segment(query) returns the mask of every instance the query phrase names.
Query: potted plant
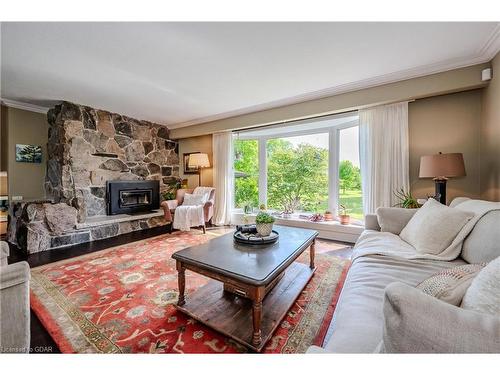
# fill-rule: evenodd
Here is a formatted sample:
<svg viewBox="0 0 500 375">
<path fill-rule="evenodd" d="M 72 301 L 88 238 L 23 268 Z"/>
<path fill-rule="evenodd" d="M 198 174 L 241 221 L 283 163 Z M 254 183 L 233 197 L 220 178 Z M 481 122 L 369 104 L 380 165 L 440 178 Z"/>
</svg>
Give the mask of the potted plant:
<svg viewBox="0 0 500 375">
<path fill-rule="evenodd" d="M 173 200 L 176 198 L 176 193 L 172 191 L 165 191 L 162 193 L 162 197 L 164 201 Z"/>
<path fill-rule="evenodd" d="M 271 234 L 275 218 L 269 214 L 261 211 L 257 215 L 255 220 L 256 224 L 256 229 L 259 234 L 264 237 L 264 236 L 268 236 Z"/>
<path fill-rule="evenodd" d="M 407 208 L 411 209 L 414 208 L 420 208 L 421 204 L 418 203 L 416 198 L 414 198 L 410 192 L 411 191 L 405 191 L 404 188 L 402 188 L 393 193 L 401 202 L 395 205 L 396 207 Z"/>
<path fill-rule="evenodd" d="M 333 221 L 334 218 L 332 212 L 328 210 L 326 210 L 324 214 L 324 220 L 327 221 Z"/>
<path fill-rule="evenodd" d="M 283 208 L 282 215 L 283 218 L 290 218 L 295 211 L 300 205 L 300 198 L 296 197 L 293 198 L 285 199 L 282 201 Z"/>
<path fill-rule="evenodd" d="M 339 218 L 340 224 L 344 225 L 348 225 L 350 222 L 350 217 L 347 213 L 347 209 L 346 206 L 341 204 L 340 207 L 340 211 Z"/>
<path fill-rule="evenodd" d="M 244 205 L 244 213 L 247 214 L 251 214 L 253 210 L 253 208 L 251 202 L 245 202 Z"/>
<path fill-rule="evenodd" d="M 178 180 L 167 184 L 166 190 L 163 191 L 161 195 L 163 199 L 163 200 L 167 201 L 168 200 L 172 200 L 176 199 L 177 190 L 181 188 L 181 182 L 182 181 Z"/>
</svg>

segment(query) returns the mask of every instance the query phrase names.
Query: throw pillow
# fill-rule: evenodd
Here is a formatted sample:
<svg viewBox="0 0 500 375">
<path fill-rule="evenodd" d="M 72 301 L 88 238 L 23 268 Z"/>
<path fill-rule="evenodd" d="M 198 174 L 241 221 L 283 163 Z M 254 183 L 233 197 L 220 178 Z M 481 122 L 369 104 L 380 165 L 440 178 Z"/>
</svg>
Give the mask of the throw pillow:
<svg viewBox="0 0 500 375">
<path fill-rule="evenodd" d="M 183 205 L 188 206 L 194 206 L 203 205 L 205 202 L 205 195 L 201 194 L 192 194 L 186 193 L 184 196 Z"/>
<path fill-rule="evenodd" d="M 451 305 L 423 293 L 419 290 L 400 282 L 390 283 L 386 288 L 383 307 L 384 319 L 383 337 L 384 352 L 389 353 L 500 353 L 500 317 L 491 315 L 483 314 Z"/>
<path fill-rule="evenodd" d="M 399 235 L 402 230 L 413 216 L 416 213 L 417 209 L 411 209 L 391 207 L 381 207 L 376 210 L 377 219 L 379 223 L 381 232 L 390 232 L 394 234 Z"/>
<path fill-rule="evenodd" d="M 475 214 L 446 206 L 433 199 L 428 199 L 426 203 L 416 212 L 400 233 L 400 237 L 414 247 L 418 253 L 438 255 L 446 249 L 452 242 L 463 227 Z"/>
<path fill-rule="evenodd" d="M 500 230 L 498 230 L 500 221 L 500 210 L 496 210 L 487 213 L 476 223 L 473 230 L 466 238 L 463 244 L 461 255 L 462 258 L 469 263 L 473 263 L 490 262 L 500 255 L 500 250 L 499 246 L 500 242 Z"/>
<path fill-rule="evenodd" d="M 448 269 L 445 269 L 423 281 L 416 288 L 429 295 L 456 306 L 459 306 L 465 293 L 475 277 L 485 265 L 484 263 L 482 264 L 470 264 L 462 265 Z"/>
<path fill-rule="evenodd" d="M 464 309 L 500 316 L 500 256 L 486 265 L 473 280 L 470 286 L 467 290 L 463 298 L 462 305 Z"/>
</svg>

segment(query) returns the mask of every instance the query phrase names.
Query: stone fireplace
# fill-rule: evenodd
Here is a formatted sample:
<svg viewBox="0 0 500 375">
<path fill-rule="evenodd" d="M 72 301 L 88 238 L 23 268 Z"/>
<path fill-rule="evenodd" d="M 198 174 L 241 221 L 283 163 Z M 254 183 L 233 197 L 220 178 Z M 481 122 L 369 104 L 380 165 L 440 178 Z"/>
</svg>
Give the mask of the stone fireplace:
<svg viewBox="0 0 500 375">
<path fill-rule="evenodd" d="M 178 143 L 169 139 L 169 129 L 162 125 L 68 102 L 64 102 L 50 110 L 47 115 L 49 126 L 47 153 L 47 169 L 45 186 L 47 201 L 17 203 L 12 209 L 9 238 L 30 253 L 57 247 L 104 238 L 132 231 L 165 224 L 160 211 L 146 212 L 140 217 L 123 214 L 108 216 L 106 195 L 108 182 L 152 181 L 155 190 L 147 196 L 125 196 L 131 202 L 149 198 L 154 202 L 154 208 L 158 208 L 159 194 L 179 180 Z"/>
<path fill-rule="evenodd" d="M 159 180 L 161 191 L 165 190 L 169 184 L 178 179 L 179 171 L 178 144 L 169 139 L 169 130 L 164 126 L 145 121 L 136 120 L 128 117 L 66 102 L 48 111 L 49 130 L 46 187 L 47 196 L 51 197 L 57 202 L 64 202 L 76 208 L 78 212 L 79 223 L 85 221 L 87 217 L 106 214 L 105 194 L 107 181 L 116 180 Z"/>
</svg>

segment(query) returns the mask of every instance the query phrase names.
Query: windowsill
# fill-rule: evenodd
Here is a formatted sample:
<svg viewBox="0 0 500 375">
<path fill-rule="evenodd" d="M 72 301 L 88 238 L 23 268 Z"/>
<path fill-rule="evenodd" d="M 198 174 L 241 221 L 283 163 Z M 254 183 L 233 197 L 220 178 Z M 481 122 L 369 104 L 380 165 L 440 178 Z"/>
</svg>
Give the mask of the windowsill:
<svg viewBox="0 0 500 375">
<path fill-rule="evenodd" d="M 317 230 L 319 233 L 319 237 L 334 240 L 350 242 L 355 242 L 364 229 L 364 224 L 360 221 L 345 225 L 336 220 L 330 221 L 323 221 L 315 222 L 305 219 L 299 217 L 299 214 L 292 214 L 291 218 L 286 218 L 276 217 L 275 223 L 279 225 L 304 228 Z M 233 224 L 243 224 L 243 218 L 245 215 L 249 223 L 254 223 L 257 213 L 245 214 L 242 209 L 235 209 L 232 213 L 232 220 Z"/>
</svg>

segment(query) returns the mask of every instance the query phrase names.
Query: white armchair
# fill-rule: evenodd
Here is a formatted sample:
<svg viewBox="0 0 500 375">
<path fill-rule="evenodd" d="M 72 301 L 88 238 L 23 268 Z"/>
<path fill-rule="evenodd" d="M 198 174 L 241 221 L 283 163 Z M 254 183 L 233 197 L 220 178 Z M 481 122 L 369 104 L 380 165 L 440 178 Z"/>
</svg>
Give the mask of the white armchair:
<svg viewBox="0 0 500 375">
<path fill-rule="evenodd" d="M 7 258 L 9 254 L 9 248 L 7 243 L 2 241 L 0 244 L 0 343 L 0 352 L 7 353 L 29 353 L 30 347 L 30 308 L 29 291 L 30 269 L 28 263 L 23 261 L 9 265 L 7 263 Z"/>
</svg>

